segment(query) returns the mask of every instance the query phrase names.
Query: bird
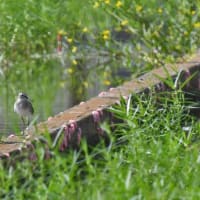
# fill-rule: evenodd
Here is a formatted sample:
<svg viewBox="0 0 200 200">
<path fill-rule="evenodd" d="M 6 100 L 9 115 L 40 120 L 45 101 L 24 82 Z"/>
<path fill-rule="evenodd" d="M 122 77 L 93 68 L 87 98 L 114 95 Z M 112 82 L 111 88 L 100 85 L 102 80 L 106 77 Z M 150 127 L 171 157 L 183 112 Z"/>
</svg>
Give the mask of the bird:
<svg viewBox="0 0 200 200">
<path fill-rule="evenodd" d="M 24 93 L 20 92 L 18 95 L 16 100 L 14 104 L 14 112 L 15 112 L 20 116 L 24 126 L 26 126 L 26 121 L 24 120 L 28 119 L 27 127 L 29 125 L 29 121 L 31 116 L 33 115 L 34 111 L 33 105 L 32 104 L 28 96 Z"/>
</svg>

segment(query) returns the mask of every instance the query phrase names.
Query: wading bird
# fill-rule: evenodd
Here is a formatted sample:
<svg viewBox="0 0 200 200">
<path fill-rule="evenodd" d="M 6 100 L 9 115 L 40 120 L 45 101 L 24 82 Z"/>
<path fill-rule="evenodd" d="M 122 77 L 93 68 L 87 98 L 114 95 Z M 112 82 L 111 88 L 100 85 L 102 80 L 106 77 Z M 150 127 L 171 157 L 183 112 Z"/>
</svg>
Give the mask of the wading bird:
<svg viewBox="0 0 200 200">
<path fill-rule="evenodd" d="M 30 121 L 29 121 L 31 116 L 33 115 L 34 111 L 32 104 L 28 96 L 24 93 L 19 93 L 17 99 L 14 104 L 14 112 L 15 112 L 20 116 L 24 126 L 28 126 Z M 27 119 L 27 123 L 26 125 L 26 121 Z"/>
</svg>

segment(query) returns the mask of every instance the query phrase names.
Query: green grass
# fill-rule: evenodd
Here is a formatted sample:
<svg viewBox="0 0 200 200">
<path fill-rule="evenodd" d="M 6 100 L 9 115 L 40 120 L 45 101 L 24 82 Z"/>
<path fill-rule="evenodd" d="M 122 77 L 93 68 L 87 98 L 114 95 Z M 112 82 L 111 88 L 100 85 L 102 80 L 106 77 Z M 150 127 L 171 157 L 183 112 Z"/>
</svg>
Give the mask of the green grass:
<svg viewBox="0 0 200 200">
<path fill-rule="evenodd" d="M 66 88 L 75 100 L 73 103 L 78 103 L 89 98 L 90 92 L 95 87 L 103 90 L 108 87 L 118 85 L 131 77 L 122 77 L 118 76 L 118 70 L 122 68 L 131 72 L 133 77 L 157 67 L 163 66 L 164 63 L 175 62 L 184 55 L 193 53 L 199 46 L 200 25 L 199 8 L 199 2 L 181 1 L 157 1 L 153 0 L 149 1 L 121 1 L 121 6 L 117 8 L 117 1 L 113 0 L 109 1 L 91 0 L 78 2 L 70 0 L 68 1 L 54 1 L 46 0 L 42 1 L 20 0 L 20 3 L 9 0 L 2 0 L 0 6 L 0 12 L 2 13 L 0 17 L 1 24 L 0 29 L 0 81 L 0 95 L 3 99 L 2 106 L 6 108 L 6 112 L 5 116 L 13 111 L 12 107 L 14 99 L 18 92 L 22 91 L 27 92 L 33 100 L 36 108 L 40 105 L 47 107 L 42 112 L 43 120 L 53 113 L 53 107 L 57 93 L 61 89 Z M 72 39 L 69 50 L 67 53 L 66 65 L 62 68 L 59 58 L 48 58 L 44 57 L 36 58 L 32 55 L 42 55 L 55 53 L 57 44 L 56 37 L 59 32 L 63 32 L 65 37 Z M 95 52 L 106 52 L 106 58 L 110 62 L 99 63 L 92 65 L 93 61 L 87 61 L 86 58 L 88 48 L 92 53 L 88 55 L 94 58 L 98 57 L 98 53 L 92 54 L 94 49 Z M 131 36 L 128 41 L 124 42 L 114 39 L 114 35 L 121 31 Z M 77 65 L 72 63 L 79 54 L 83 55 L 76 61 Z M 86 48 L 83 44 L 87 40 L 82 38 L 90 38 Z M 5 122 L 16 118 L 12 115 L 11 118 L 6 117 Z M 73 47 L 77 47 L 77 52 L 72 52 Z M 39 102 L 38 95 L 42 96 Z M 106 30 L 108 35 L 104 35 Z"/>
<path fill-rule="evenodd" d="M 102 143 L 90 149 L 84 141 L 82 141 L 80 151 L 71 151 L 66 154 L 59 153 L 56 149 L 52 150 L 53 155 L 52 159 L 44 160 L 44 147 L 37 143 L 36 154 L 38 158 L 36 161 L 25 160 L 21 162 L 11 159 L 9 165 L 5 166 L 1 165 L 0 172 L 0 195 L 2 199 L 55 199 L 59 198 L 64 199 L 198 199 L 200 195 L 199 187 L 200 183 L 199 179 L 200 171 L 199 148 L 199 135 L 200 125 L 196 118 L 188 114 L 188 108 L 183 93 L 179 91 L 176 91 L 166 95 L 164 101 L 160 100 L 159 107 L 157 102 L 158 96 L 141 96 L 133 95 L 126 104 L 122 99 L 121 105 L 111 108 L 116 117 L 123 119 L 123 122 L 116 124 L 114 133 L 108 124 L 102 124 L 102 128 L 108 132 L 112 143 L 107 147 Z M 188 133 L 183 130 L 184 125 L 192 127 Z"/>
</svg>

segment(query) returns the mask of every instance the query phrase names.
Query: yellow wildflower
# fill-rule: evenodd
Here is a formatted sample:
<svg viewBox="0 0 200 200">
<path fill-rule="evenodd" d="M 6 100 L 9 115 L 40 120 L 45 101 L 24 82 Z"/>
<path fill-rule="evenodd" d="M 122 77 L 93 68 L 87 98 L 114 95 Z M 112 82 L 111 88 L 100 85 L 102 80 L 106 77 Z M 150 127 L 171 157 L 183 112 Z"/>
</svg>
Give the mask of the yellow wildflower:
<svg viewBox="0 0 200 200">
<path fill-rule="evenodd" d="M 88 82 L 86 81 L 84 81 L 83 84 L 85 88 L 88 88 Z"/>
<path fill-rule="evenodd" d="M 105 5 L 106 4 L 110 4 L 110 0 L 104 0 Z"/>
<path fill-rule="evenodd" d="M 104 85 L 108 86 L 112 84 L 111 83 L 109 80 L 104 80 Z"/>
<path fill-rule="evenodd" d="M 73 39 L 71 38 L 67 38 L 67 42 L 70 43 L 72 43 Z"/>
<path fill-rule="evenodd" d="M 158 8 L 157 12 L 158 10 L 158 13 L 162 14 L 160 13 L 164 13 L 163 12 L 162 8 Z"/>
<path fill-rule="evenodd" d="M 83 33 L 84 31 L 84 33 L 88 32 L 88 28 L 86 27 L 85 26 L 82 30 Z"/>
<path fill-rule="evenodd" d="M 77 65 L 77 61 L 75 59 L 73 60 L 72 61 L 73 65 Z"/>
<path fill-rule="evenodd" d="M 109 38 L 109 36 L 107 35 L 103 35 L 103 39 L 106 40 L 110 39 Z"/>
<path fill-rule="evenodd" d="M 191 12 L 192 15 L 195 15 L 196 13 L 195 9 L 194 11 L 193 9 Z"/>
<path fill-rule="evenodd" d="M 128 20 L 123 20 L 122 22 L 121 20 L 121 25 L 124 26 L 126 26 L 128 24 Z"/>
<path fill-rule="evenodd" d="M 93 8 L 98 8 L 99 7 L 99 3 L 97 2 L 95 2 L 93 6 Z"/>
<path fill-rule="evenodd" d="M 68 68 L 67 71 L 67 73 L 72 74 L 74 72 L 73 68 Z"/>
<path fill-rule="evenodd" d="M 143 7 L 140 5 L 136 5 L 136 11 L 139 12 L 141 11 Z"/>
<path fill-rule="evenodd" d="M 193 28 L 200 28 L 200 22 L 196 22 L 193 26 L 195 27 Z"/>
<path fill-rule="evenodd" d="M 119 8 L 123 5 L 121 1 L 117 1 L 116 6 L 118 8 Z"/>
<path fill-rule="evenodd" d="M 104 30 L 102 34 L 103 36 L 104 41 L 105 40 L 108 40 L 110 37 L 110 31 L 108 30 Z"/>
<path fill-rule="evenodd" d="M 75 46 L 72 47 L 72 51 L 73 53 L 77 52 L 77 47 Z"/>
<path fill-rule="evenodd" d="M 103 34 L 110 34 L 110 30 L 105 30 L 104 29 Z"/>
<path fill-rule="evenodd" d="M 60 30 L 59 29 L 58 34 L 63 35 L 67 34 L 66 33 L 64 30 Z"/>
</svg>

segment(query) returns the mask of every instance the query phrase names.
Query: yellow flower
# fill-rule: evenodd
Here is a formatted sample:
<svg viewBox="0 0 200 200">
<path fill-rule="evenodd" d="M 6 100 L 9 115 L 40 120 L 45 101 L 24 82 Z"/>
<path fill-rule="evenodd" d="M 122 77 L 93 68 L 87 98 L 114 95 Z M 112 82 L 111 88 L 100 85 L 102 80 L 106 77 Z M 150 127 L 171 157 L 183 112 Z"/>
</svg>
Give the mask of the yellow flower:
<svg viewBox="0 0 200 200">
<path fill-rule="evenodd" d="M 193 9 L 191 12 L 192 15 L 195 15 L 196 13 L 195 9 L 194 11 Z"/>
<path fill-rule="evenodd" d="M 109 38 L 109 36 L 107 35 L 103 35 L 103 39 L 106 40 L 110 39 Z"/>
<path fill-rule="evenodd" d="M 67 73 L 71 74 L 75 71 L 71 68 L 68 68 L 67 71 Z"/>
<path fill-rule="evenodd" d="M 106 4 L 110 4 L 110 0 L 104 0 L 105 5 Z"/>
<path fill-rule="evenodd" d="M 82 30 L 83 33 L 84 31 L 84 33 L 88 32 L 88 28 L 86 27 L 85 26 Z"/>
<path fill-rule="evenodd" d="M 72 51 L 73 53 L 77 52 L 77 47 L 75 46 L 72 47 Z"/>
<path fill-rule="evenodd" d="M 109 86 L 111 83 L 109 80 L 104 80 L 104 85 Z"/>
<path fill-rule="evenodd" d="M 72 43 L 73 39 L 72 38 L 68 38 L 66 39 L 68 43 Z"/>
<path fill-rule="evenodd" d="M 124 26 L 126 26 L 128 24 L 128 20 L 123 20 L 122 22 L 121 20 L 121 25 Z"/>
<path fill-rule="evenodd" d="M 102 32 L 103 38 L 104 40 L 108 40 L 110 37 L 110 31 L 109 30 L 105 30 Z"/>
<path fill-rule="evenodd" d="M 60 30 L 59 29 L 58 34 L 63 35 L 67 34 L 66 33 L 64 30 Z"/>
<path fill-rule="evenodd" d="M 158 8 L 158 13 L 161 13 L 159 14 L 163 13 L 163 12 L 162 8 Z"/>
<path fill-rule="evenodd" d="M 83 84 L 85 88 L 88 88 L 88 82 L 86 81 L 84 81 Z"/>
<path fill-rule="evenodd" d="M 103 34 L 108 35 L 110 34 L 110 31 L 109 30 L 105 30 L 104 29 Z"/>
<path fill-rule="evenodd" d="M 93 8 L 98 8 L 99 7 L 99 3 L 97 2 L 95 2 L 93 6 Z"/>
<path fill-rule="evenodd" d="M 73 65 L 77 65 L 77 61 L 75 59 L 73 60 L 72 61 Z"/>
<path fill-rule="evenodd" d="M 136 5 L 136 11 L 139 12 L 142 10 L 142 6 L 140 5 Z"/>
<path fill-rule="evenodd" d="M 193 28 L 200 28 L 200 22 L 196 22 L 193 26 L 195 27 Z"/>
<path fill-rule="evenodd" d="M 117 1 L 116 6 L 118 8 L 119 8 L 123 5 L 121 1 Z"/>
</svg>

